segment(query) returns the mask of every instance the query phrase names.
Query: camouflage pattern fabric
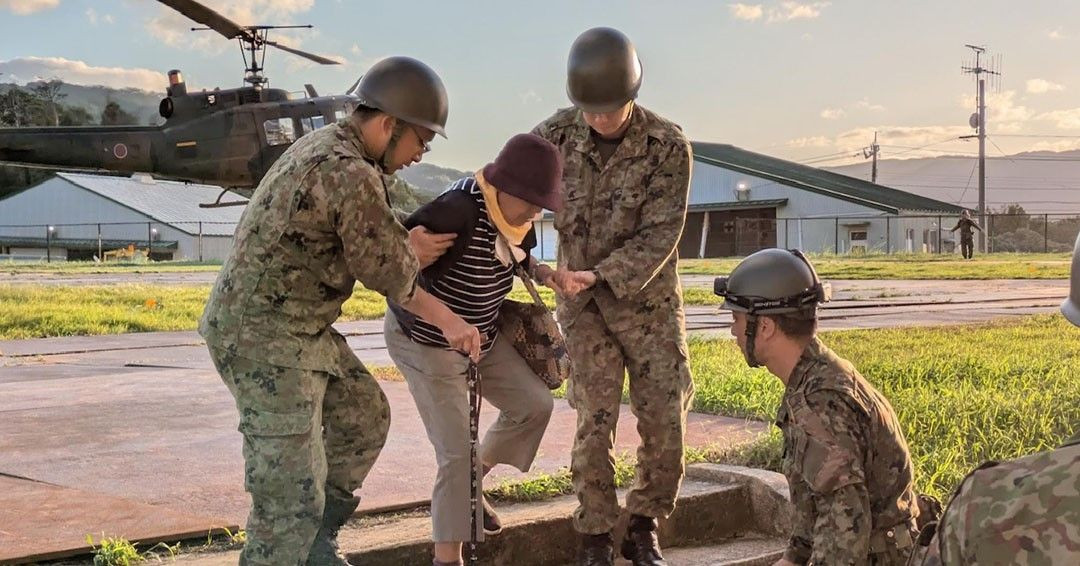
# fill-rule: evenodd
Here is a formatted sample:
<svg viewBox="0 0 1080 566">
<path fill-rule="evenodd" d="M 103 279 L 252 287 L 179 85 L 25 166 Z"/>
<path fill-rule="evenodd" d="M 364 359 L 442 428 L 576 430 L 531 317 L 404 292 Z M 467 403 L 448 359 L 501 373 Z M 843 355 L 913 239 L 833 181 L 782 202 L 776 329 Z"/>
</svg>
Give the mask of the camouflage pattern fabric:
<svg viewBox="0 0 1080 566">
<path fill-rule="evenodd" d="M 777 418 L 784 437 L 783 472 L 787 478 L 795 511 L 795 528 L 784 557 L 797 564 L 904 564 L 912 546 L 918 509 L 912 481 L 913 467 L 907 446 L 894 412 L 887 400 L 861 376 L 851 364 L 837 356 L 815 337 L 808 346 L 790 376 Z"/>
<path fill-rule="evenodd" d="M 349 500 L 369 471 L 385 440 L 389 424 L 389 405 L 376 382 L 330 325 L 339 317 L 342 303 L 351 295 L 356 281 L 397 301 L 408 301 L 414 292 L 418 266 L 407 240 L 407 233 L 389 208 L 380 167 L 365 153 L 358 125 L 353 117 L 303 136 L 276 161 L 255 191 L 236 230 L 234 248 L 221 269 L 198 328 L 206 340 L 219 373 L 236 400 L 244 442 L 246 487 L 253 498 L 241 564 L 303 564 L 322 519 L 325 497 Z"/>
<path fill-rule="evenodd" d="M 407 240 L 408 234 L 389 207 L 380 167 L 365 154 L 356 119 L 351 118 L 303 136 L 282 155 L 261 181 L 237 226 L 233 250 L 221 269 L 198 329 L 209 345 L 235 349 L 241 355 L 283 367 L 333 372 L 337 352 L 328 330 L 341 313 L 341 305 L 351 296 L 356 281 L 400 304 L 409 300 L 414 292 L 418 266 Z"/>
<path fill-rule="evenodd" d="M 983 566 L 1010 565 L 1030 566 L 1080 564 L 1080 439 L 1074 439 L 1059 449 L 1004 462 L 986 464 L 970 474 L 957 489 L 938 527 L 936 538 L 912 555 L 911 564 L 928 566 L 977 565 Z"/>
<path fill-rule="evenodd" d="M 275 366 L 233 354 L 228 350 L 211 346 L 211 356 L 222 379 L 235 398 L 240 417 L 239 430 L 244 436 L 245 488 L 251 494 L 252 505 L 245 528 L 247 537 L 239 564 L 263 565 L 306 564 L 310 547 L 322 521 L 325 498 L 347 499 L 360 488 L 385 442 L 390 423 L 390 405 L 376 381 L 353 354 L 340 335 L 333 336 L 339 352 L 334 363 L 343 370 L 330 373 Z"/>
<path fill-rule="evenodd" d="M 579 413 L 571 464 L 574 488 L 580 504 L 573 517 L 576 531 L 596 535 L 612 530 L 620 512 L 614 489 L 613 442 L 624 380 L 629 372 L 630 401 L 642 440 L 637 455 L 637 476 L 626 502 L 629 512 L 650 517 L 666 517 L 673 511 L 683 472 L 683 434 L 693 392 L 687 351 L 681 287 L 677 271 L 677 247 L 685 221 L 691 170 L 691 146 L 678 126 L 635 104 L 624 138 L 609 160 L 603 160 L 579 109 L 562 109 L 532 131 L 558 146 L 564 162 L 564 208 L 554 216 L 554 225 L 558 232 L 558 266 L 570 270 L 596 270 L 599 282 L 574 298 L 558 300 L 557 317 L 565 332 L 574 367 L 568 385 L 568 399 Z"/>
</svg>

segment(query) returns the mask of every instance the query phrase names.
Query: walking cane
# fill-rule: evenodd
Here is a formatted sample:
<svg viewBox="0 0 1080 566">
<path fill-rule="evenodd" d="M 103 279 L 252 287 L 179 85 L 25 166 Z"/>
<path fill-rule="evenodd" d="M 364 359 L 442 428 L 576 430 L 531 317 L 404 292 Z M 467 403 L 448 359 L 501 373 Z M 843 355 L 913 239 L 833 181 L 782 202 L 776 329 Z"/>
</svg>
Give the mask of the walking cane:
<svg viewBox="0 0 1080 566">
<path fill-rule="evenodd" d="M 465 562 L 471 566 L 478 564 L 478 559 L 476 554 L 478 538 L 478 523 L 477 518 L 479 501 L 482 491 L 482 486 L 477 467 L 478 462 L 477 453 L 479 420 L 482 398 L 480 375 L 476 363 L 470 360 L 467 372 L 467 384 L 469 393 L 470 473 L 470 509 L 471 523 L 469 547 L 469 552 Z"/>
</svg>

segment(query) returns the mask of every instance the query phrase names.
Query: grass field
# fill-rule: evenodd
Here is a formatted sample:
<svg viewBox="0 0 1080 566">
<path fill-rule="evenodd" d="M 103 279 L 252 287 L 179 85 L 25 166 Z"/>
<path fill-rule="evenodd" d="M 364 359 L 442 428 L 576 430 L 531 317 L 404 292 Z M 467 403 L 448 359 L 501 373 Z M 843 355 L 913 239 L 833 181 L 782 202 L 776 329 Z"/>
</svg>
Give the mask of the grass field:
<svg viewBox="0 0 1080 566">
<path fill-rule="evenodd" d="M 85 286 L 21 285 L 0 285 L 0 340 L 68 336 L 117 334 L 132 332 L 195 330 L 210 291 L 209 286 L 135 284 L 107 286 Z M 385 314 L 385 300 L 375 292 L 357 286 L 353 296 L 343 305 L 341 321 L 378 319 Z M 719 304 L 718 298 L 705 289 L 689 289 L 686 294 L 687 304 Z M 520 283 L 510 295 L 513 300 L 532 301 Z M 540 294 L 549 308 L 554 308 L 554 293 L 548 288 L 539 288 Z"/>
<path fill-rule="evenodd" d="M 889 398 L 898 415 L 911 448 L 920 490 L 940 496 L 947 494 L 967 472 L 988 459 L 1009 459 L 1056 446 L 1080 428 L 1080 332 L 1058 315 L 1045 315 L 992 324 L 945 328 L 915 328 L 826 332 L 824 342 L 857 366 L 863 375 Z M 783 390 L 781 382 L 761 369 L 748 369 L 732 341 L 692 341 L 690 351 L 697 390 L 694 410 L 766 420 L 773 419 Z"/>
<path fill-rule="evenodd" d="M 955 254 L 873 254 L 865 256 L 837 256 L 829 254 L 813 254 L 811 258 L 821 277 L 833 279 L 949 279 L 971 280 L 990 279 L 1051 279 L 1068 277 L 1070 261 L 1069 255 L 1059 253 L 1037 254 L 996 253 L 976 256 L 973 260 L 964 260 Z M 101 264 L 88 262 L 19 263 L 0 263 L 0 273 L 18 274 L 25 273 L 72 274 L 117 273 L 207 272 L 218 271 L 220 263 L 169 262 Z M 685 259 L 680 262 L 680 272 L 684 274 L 718 275 L 728 273 L 738 262 L 739 258 L 721 259 Z"/>
</svg>

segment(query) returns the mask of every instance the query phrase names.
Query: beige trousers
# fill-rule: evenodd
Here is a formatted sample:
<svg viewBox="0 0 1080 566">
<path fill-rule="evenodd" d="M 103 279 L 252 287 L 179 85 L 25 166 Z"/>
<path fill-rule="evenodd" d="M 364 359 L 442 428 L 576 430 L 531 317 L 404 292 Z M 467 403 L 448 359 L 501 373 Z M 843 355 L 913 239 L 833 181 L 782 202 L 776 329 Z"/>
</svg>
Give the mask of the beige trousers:
<svg viewBox="0 0 1080 566">
<path fill-rule="evenodd" d="M 438 472 L 432 495 L 433 541 L 438 542 L 468 541 L 470 537 L 469 492 L 469 408 L 466 378 L 467 358 L 457 352 L 415 343 L 405 335 L 392 313 L 387 311 L 384 330 L 389 354 L 405 378 L 436 453 Z M 549 421 L 553 406 L 553 397 L 547 388 L 532 371 L 507 339 L 499 336 L 491 349 L 478 364 L 484 399 L 500 410 L 498 419 L 487 431 L 478 450 L 483 465 L 509 464 L 524 472 L 529 470 Z"/>
</svg>

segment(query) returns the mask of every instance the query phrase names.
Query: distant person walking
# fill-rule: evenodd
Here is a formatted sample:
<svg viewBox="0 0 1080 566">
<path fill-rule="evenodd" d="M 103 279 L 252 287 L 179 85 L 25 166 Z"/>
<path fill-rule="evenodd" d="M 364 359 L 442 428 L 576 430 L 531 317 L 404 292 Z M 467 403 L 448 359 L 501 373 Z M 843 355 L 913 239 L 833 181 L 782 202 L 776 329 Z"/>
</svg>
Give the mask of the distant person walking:
<svg viewBox="0 0 1080 566">
<path fill-rule="evenodd" d="M 978 230 L 983 233 L 983 230 L 971 217 L 970 211 L 964 210 L 957 224 L 950 232 L 954 232 L 959 229 L 961 234 L 961 248 L 962 254 L 965 259 L 971 259 L 973 256 L 973 251 L 974 247 L 973 242 L 974 230 Z"/>
</svg>

